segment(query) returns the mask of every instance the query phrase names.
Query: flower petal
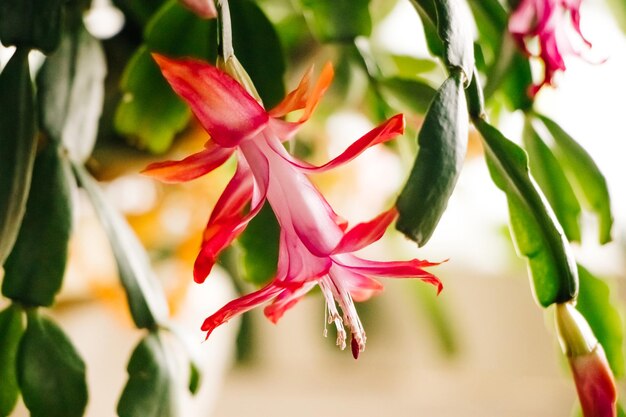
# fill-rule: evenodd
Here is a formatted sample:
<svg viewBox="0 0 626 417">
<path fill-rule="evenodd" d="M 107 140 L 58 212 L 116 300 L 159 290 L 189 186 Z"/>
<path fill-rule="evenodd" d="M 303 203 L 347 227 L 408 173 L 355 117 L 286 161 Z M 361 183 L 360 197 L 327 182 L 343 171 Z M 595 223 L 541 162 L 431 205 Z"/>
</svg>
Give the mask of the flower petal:
<svg viewBox="0 0 626 417">
<path fill-rule="evenodd" d="M 198 283 L 204 282 L 211 270 L 220 252 L 245 230 L 248 223 L 260 210 L 265 200 L 269 178 L 269 168 L 265 160 L 265 177 L 255 178 L 244 161 L 240 160 L 235 174 L 229 183 L 215 206 L 204 232 L 200 251 L 194 265 L 194 280 Z M 244 215 L 244 210 L 251 201 L 251 207 L 248 213 Z"/>
<path fill-rule="evenodd" d="M 211 19 L 217 17 L 217 11 L 213 0 L 181 0 L 182 4 L 191 10 L 199 16 L 205 19 Z"/>
<path fill-rule="evenodd" d="M 240 84 L 228 75 L 210 64 L 201 61 L 190 59 L 175 60 L 157 54 L 153 54 L 154 59 L 160 67 L 163 74 L 176 93 L 187 102 L 200 122 L 216 143 L 224 147 L 234 147 L 242 140 L 252 137 L 263 129 L 267 124 L 269 117 L 261 106 Z"/>
<path fill-rule="evenodd" d="M 198 152 L 178 161 L 168 161 L 153 163 L 147 166 L 141 173 L 155 178 L 163 182 L 170 183 L 186 182 L 197 178 L 210 172 L 221 165 L 233 154 L 233 148 L 223 148 L 210 141 L 203 151 Z"/>
<path fill-rule="evenodd" d="M 273 150 L 282 157 L 296 167 L 304 171 L 311 172 L 323 172 L 335 168 L 348 162 L 354 159 L 368 148 L 375 145 L 389 141 L 404 132 L 405 121 L 403 114 L 399 114 L 392 117 L 360 138 L 351 145 L 341 154 L 332 160 L 321 166 L 315 166 L 306 162 L 299 160 L 288 153 L 280 143 L 276 142 L 269 142 Z"/>
<path fill-rule="evenodd" d="M 273 323 L 277 323 L 287 310 L 288 310 L 297 304 L 317 283 L 314 281 L 305 283 L 297 288 L 293 289 L 288 288 L 284 290 L 275 298 L 273 302 L 264 309 L 265 316 Z"/>
<path fill-rule="evenodd" d="M 377 293 L 381 292 L 383 289 L 383 285 L 378 281 L 372 278 L 356 272 L 350 269 L 335 264 L 332 269 L 332 278 L 340 280 L 341 284 L 346 287 L 354 301 L 360 302 L 365 301 Z"/>
<path fill-rule="evenodd" d="M 234 317 L 244 313 L 256 307 L 261 304 L 268 302 L 284 289 L 272 283 L 259 290 L 236 299 L 228 303 L 212 315 L 205 319 L 200 329 L 207 332 L 206 337 L 207 339 L 212 331 L 219 326 Z"/>
<path fill-rule="evenodd" d="M 439 264 L 416 259 L 405 261 L 374 261 L 362 259 L 350 254 L 341 254 L 339 255 L 334 255 L 333 259 L 338 265 L 343 266 L 353 272 L 362 274 L 390 278 L 417 278 L 434 285 L 438 287 L 438 294 L 444 288 L 439 279 L 432 274 L 421 268 L 438 265 Z"/>
<path fill-rule="evenodd" d="M 392 208 L 380 214 L 375 218 L 368 222 L 358 224 L 348 231 L 343 237 L 341 241 L 332 253 L 344 253 L 353 252 L 363 248 L 379 240 L 383 235 L 388 227 L 398 215 L 397 209 L 393 206 Z"/>
</svg>

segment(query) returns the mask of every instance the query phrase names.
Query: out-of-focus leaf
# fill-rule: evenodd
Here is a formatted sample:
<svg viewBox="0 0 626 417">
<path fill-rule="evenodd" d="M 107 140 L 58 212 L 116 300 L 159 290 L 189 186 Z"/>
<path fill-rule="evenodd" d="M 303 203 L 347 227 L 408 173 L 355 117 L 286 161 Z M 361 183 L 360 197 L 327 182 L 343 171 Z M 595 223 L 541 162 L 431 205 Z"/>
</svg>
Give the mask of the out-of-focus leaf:
<svg viewBox="0 0 626 417">
<path fill-rule="evenodd" d="M 501 83 L 501 89 L 510 105 L 513 109 L 526 110 L 531 109 L 533 102 L 529 95 L 530 86 L 532 85 L 532 75 L 528 58 L 524 56 L 517 50 L 513 40 L 507 36 L 503 40 L 502 46 L 497 55 L 503 59 L 507 58 L 507 54 L 513 54 L 509 64 L 498 67 L 494 67 L 494 71 L 500 71 L 502 76 Z M 495 92 L 499 86 L 496 75 L 492 73 L 490 79 L 495 83 L 485 86 L 485 96 L 490 97 L 489 91 Z"/>
<path fill-rule="evenodd" d="M 60 0 L 1 0 L 0 5 L 0 14 L 2 21 L 0 28 L 0 41 L 6 46 L 14 46 L 25 49 L 38 49 L 47 54 L 52 52 L 58 45 L 61 37 L 62 29 L 62 7 L 64 2 Z"/>
<path fill-rule="evenodd" d="M 482 46 L 488 46 L 491 52 L 495 53 L 501 41 L 502 35 L 506 29 L 508 17 L 505 9 L 498 0 L 467 0 L 475 20 Z"/>
<path fill-rule="evenodd" d="M 148 51 L 145 47 L 141 47 L 132 58 L 126 68 L 122 81 L 122 88 L 125 93 L 116 111 L 114 121 L 116 130 L 120 133 L 127 136 L 138 148 L 142 148 L 154 153 L 164 152 L 170 146 L 175 134 L 185 127 L 191 115 L 189 108 L 179 99 L 167 84 Z"/>
<path fill-rule="evenodd" d="M 151 332 L 137 345 L 130 359 L 127 369 L 129 378 L 118 404 L 117 411 L 119 417 L 177 417 L 177 402 L 174 386 L 175 380 L 171 355 L 163 341 L 158 333 Z"/>
<path fill-rule="evenodd" d="M 437 14 L 437 27 L 439 36 L 444 45 L 444 60 L 449 68 L 458 68 L 462 70 L 464 75 L 464 85 L 468 86 L 472 79 L 474 67 L 473 35 L 470 23 L 472 19 L 465 3 L 459 0 L 434 0 Z"/>
<path fill-rule="evenodd" d="M 43 316 L 36 310 L 30 310 L 28 314 L 28 322 L 26 330 L 20 342 L 17 358 L 17 371 L 18 379 L 25 405 L 29 409 L 31 417 L 79 417 L 83 415 L 88 399 L 85 370 L 85 364 L 70 341 L 59 327 L 49 319 Z"/>
<path fill-rule="evenodd" d="M 351 42 L 358 36 L 370 36 L 372 25 L 369 9 L 370 0 L 300 0 L 300 2 L 304 15 L 312 32 L 320 42 Z"/>
<path fill-rule="evenodd" d="M 200 387 L 201 381 L 201 372 L 198 366 L 194 361 L 189 361 L 190 369 L 190 373 L 188 387 L 190 393 L 195 395 L 198 391 Z"/>
<path fill-rule="evenodd" d="M 0 388 L 0 416 L 8 416 L 15 406 L 19 395 L 19 389 L 16 372 L 16 358 L 19 343 L 24 332 L 23 313 L 21 309 L 16 305 L 12 305 L 0 312 L 0 380 L 2 384 Z"/>
<path fill-rule="evenodd" d="M 4 263 L 17 237 L 25 210 L 31 179 L 37 141 L 37 131 L 35 111 L 33 86 L 30 77 L 30 71 L 28 61 L 28 51 L 22 48 L 18 48 L 0 75 L 0 210 L 0 266 Z"/>
<path fill-rule="evenodd" d="M 616 378 L 624 376 L 625 369 L 623 324 L 619 309 L 624 305 L 618 305 L 611 293 L 609 285 L 601 279 L 595 276 L 585 268 L 579 265 L 578 270 L 580 281 L 580 290 L 576 307 L 585 318 L 592 329 L 594 334 L 603 347 L 612 370 Z"/>
<path fill-rule="evenodd" d="M 581 208 L 572 188 L 565 175 L 558 161 L 550 149 L 539 136 L 533 127 L 530 120 L 526 120 L 523 133 L 523 140 L 525 148 L 528 153 L 530 172 L 539 185 L 551 206 L 568 239 L 572 241 L 580 242 L 581 238 L 579 219 L 581 212 Z"/>
<path fill-rule="evenodd" d="M 244 232 L 239 238 L 239 244 L 243 251 L 242 262 L 242 275 L 244 279 L 255 284 L 261 285 L 266 283 L 275 276 L 278 260 L 278 254 L 280 227 L 272 210 L 269 204 L 265 204 L 263 208 L 248 225 Z"/>
<path fill-rule="evenodd" d="M 68 246 L 72 224 L 72 192 L 76 188 L 67 158 L 61 155 L 55 143 L 48 142 L 40 152 L 35 161 L 31 189 L 28 199 L 26 211 L 18 237 L 12 251 L 5 264 L 5 275 L 2 284 L 2 292 L 5 296 L 30 306 L 51 306 L 62 284 L 68 255 Z"/>
<path fill-rule="evenodd" d="M 92 37 L 82 24 L 68 31 L 63 37 L 59 49 L 46 60 L 38 76 L 38 91 L 41 125 L 54 139 L 62 141 L 72 160 L 82 163 L 89 157 L 95 144 L 99 120 L 102 110 L 104 94 L 104 80 L 106 73 L 106 62 L 99 41 Z"/>
<path fill-rule="evenodd" d="M 268 109 L 279 103 L 285 95 L 283 78 L 285 71 L 285 65 L 283 53 L 279 38 L 274 27 L 260 8 L 254 2 L 247 0 L 241 0 L 231 10 L 233 37 L 233 43 L 236 55 L 247 71 L 264 103 Z M 250 30 L 253 26 L 254 30 Z"/>
<path fill-rule="evenodd" d="M 445 81 L 435 96 L 428 110 L 422 127 L 418 135 L 419 152 L 409 178 L 396 203 L 399 213 L 396 228 L 421 246 L 427 243 L 447 205 L 448 200 L 456 184 L 466 152 L 468 136 L 468 117 L 466 101 L 461 79 L 461 74 L 457 72 Z"/>
<path fill-rule="evenodd" d="M 626 33 L 626 2 L 619 0 L 607 0 L 606 4 L 610 7 L 611 11 L 611 15 L 616 21 L 623 32 Z"/>
<path fill-rule="evenodd" d="M 435 7 L 432 0 L 411 0 L 411 3 L 416 10 L 423 24 L 424 33 L 428 48 L 432 55 L 443 58 L 444 54 L 444 46 L 442 41 L 439 37 L 437 30 L 437 20 Z"/>
<path fill-rule="evenodd" d="M 74 171 L 80 185 L 86 192 L 104 229 L 108 236 L 117 265 L 121 281 L 125 290 L 132 318 L 138 328 L 153 328 L 159 323 L 163 323 L 168 314 L 168 307 L 161 287 L 151 268 L 148 256 L 130 227 L 120 214 L 108 202 L 96 182 L 82 166 L 73 165 Z"/>
<path fill-rule="evenodd" d="M 556 146 L 556 153 L 576 184 L 576 191 L 580 191 L 582 199 L 590 209 L 596 214 L 599 224 L 599 240 L 601 244 L 611 241 L 611 232 L 613 221 L 610 202 L 610 197 L 606 181 L 602 173 L 589 154 L 566 132 L 554 121 L 544 116 L 538 116 L 554 139 Z"/>
<path fill-rule="evenodd" d="M 152 16 L 166 0 L 113 0 L 114 4 L 123 11 L 126 17 L 131 19 L 142 27 L 146 25 Z"/>
<path fill-rule="evenodd" d="M 532 289 L 537 301 L 541 306 L 546 307 L 556 302 L 564 302 L 572 300 L 578 292 L 578 274 L 569 244 L 552 210 L 529 174 L 527 155 L 522 148 L 507 139 L 496 129 L 482 119 L 475 119 L 474 124 L 482 136 L 490 174 L 496 186 L 506 193 L 509 206 L 510 222 L 515 244 L 519 255 L 527 258 L 532 279 Z"/>
<path fill-rule="evenodd" d="M 426 316 L 432 325 L 442 351 L 449 356 L 453 356 L 458 352 L 459 348 L 458 334 L 454 325 L 454 320 L 450 320 L 450 312 L 447 304 L 442 300 L 438 298 L 437 294 L 427 287 L 423 285 L 414 285 L 415 291 L 418 301 L 419 307 L 423 309 Z M 415 284 L 422 284 L 416 281 Z"/>
<path fill-rule="evenodd" d="M 150 56 L 150 52 L 157 52 L 176 57 L 189 56 L 205 59 L 209 58 L 216 45 L 216 30 L 215 21 L 202 19 L 173 0 L 163 6 L 150 21 L 145 31 L 146 45 L 139 48 L 129 62 L 122 77 L 121 86 L 124 95 L 116 111 L 114 121 L 116 130 L 127 137 L 139 148 L 155 153 L 161 153 L 168 149 L 176 133 L 180 132 L 187 124 L 191 116 L 189 108 L 172 90 L 163 77 L 156 64 Z"/>
<path fill-rule="evenodd" d="M 394 77 L 378 80 L 381 92 L 387 101 L 393 106 L 419 114 L 425 114 L 431 102 L 437 91 L 425 82 L 418 79 L 407 79 Z"/>
<path fill-rule="evenodd" d="M 437 62 L 430 59 L 422 58 L 417 58 L 412 56 L 402 55 L 391 55 L 391 59 L 396 67 L 395 75 L 400 78 L 406 78 L 410 79 L 416 76 L 416 75 L 431 72 L 437 70 L 438 66 Z"/>
</svg>

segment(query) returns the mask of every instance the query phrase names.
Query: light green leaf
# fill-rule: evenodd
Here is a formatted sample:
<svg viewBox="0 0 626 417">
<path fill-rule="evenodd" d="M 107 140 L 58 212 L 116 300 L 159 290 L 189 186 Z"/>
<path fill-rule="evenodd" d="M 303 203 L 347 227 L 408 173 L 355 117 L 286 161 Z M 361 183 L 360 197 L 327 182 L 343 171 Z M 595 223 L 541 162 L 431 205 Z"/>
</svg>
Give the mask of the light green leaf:
<svg viewBox="0 0 626 417">
<path fill-rule="evenodd" d="M 465 157 L 468 135 L 468 117 L 466 101 L 460 74 L 457 73 L 445 81 L 435 96 L 428 110 L 422 127 L 418 135 L 419 152 L 409 178 L 396 203 L 399 213 L 396 228 L 422 246 L 427 243 L 447 205 L 448 200 L 456 184 Z"/>
<path fill-rule="evenodd" d="M 554 211 L 559 222 L 562 226 L 569 241 L 580 242 L 581 238 L 579 219 L 581 212 L 581 207 L 558 161 L 550 149 L 539 136 L 533 127 L 531 121 L 527 119 L 524 127 L 523 138 L 524 145 L 529 157 L 530 172 L 536 180 Z"/>
<path fill-rule="evenodd" d="M 31 417 L 81 417 L 84 412 L 88 398 L 85 370 L 85 364 L 69 340 L 60 328 L 49 319 L 43 316 L 36 310 L 29 310 L 28 315 L 28 324 L 19 346 L 17 361 L 17 372 L 19 384 L 24 402 L 30 412 Z"/>
<path fill-rule="evenodd" d="M 378 81 L 381 93 L 391 106 L 417 114 L 425 114 L 437 91 L 427 83 L 421 80 L 414 78 L 410 79 L 394 77 L 392 78 L 385 78 Z"/>
<path fill-rule="evenodd" d="M 391 55 L 390 57 L 396 68 L 395 75 L 400 78 L 405 79 L 413 79 L 416 75 L 431 72 L 437 70 L 439 67 L 437 63 L 431 59 L 423 58 L 418 58 L 406 55 Z"/>
<path fill-rule="evenodd" d="M 0 237 L 0 266 L 4 263 L 16 240 L 25 210 L 31 179 L 37 141 L 37 128 L 36 124 L 33 86 L 30 77 L 30 70 L 28 62 L 28 50 L 18 48 L 0 75 L 0 132 Z"/>
<path fill-rule="evenodd" d="M 272 210 L 268 203 L 261 210 L 249 224 L 243 234 L 239 237 L 238 241 L 243 252 L 242 261 L 242 275 L 244 279 L 255 284 L 260 285 L 267 283 L 275 274 L 277 269 L 280 227 Z"/>
<path fill-rule="evenodd" d="M 42 127 L 56 140 L 61 140 L 72 160 L 82 163 L 89 157 L 96 142 L 99 120 L 102 110 L 104 94 L 104 80 L 106 73 L 106 63 L 100 43 L 88 33 L 81 23 L 79 27 L 68 30 L 63 37 L 59 49 L 47 59 L 37 77 L 38 85 L 39 109 Z"/>
<path fill-rule="evenodd" d="M 28 200 L 26 213 L 17 240 L 5 265 L 5 275 L 2 284 L 2 294 L 29 306 L 50 306 L 61 287 L 65 271 L 68 253 L 68 247 L 72 224 L 72 195 L 76 188 L 68 161 L 60 152 L 55 143 L 49 142 L 43 146 L 35 161 L 31 189 Z"/>
<path fill-rule="evenodd" d="M 159 334 L 151 332 L 139 343 L 133 352 L 127 368 L 129 378 L 118 404 L 117 411 L 119 417 L 177 417 L 177 398 L 174 390 L 175 386 L 174 367 L 171 355 Z"/>
<path fill-rule="evenodd" d="M 116 262 L 121 282 L 125 290 L 132 318 L 138 328 L 153 328 L 158 324 L 164 322 L 168 315 L 168 308 L 162 288 L 151 268 L 149 259 L 144 249 L 126 221 L 108 202 L 96 182 L 82 166 L 73 165 L 74 172 L 81 187 L 85 190 L 108 237 Z"/>
<path fill-rule="evenodd" d="M 2 381 L 0 388 L 0 416 L 8 416 L 15 406 L 19 396 L 19 389 L 16 372 L 16 359 L 19 343 L 24 332 L 23 313 L 20 307 L 14 304 L 0 312 L 0 381 Z"/>
<path fill-rule="evenodd" d="M 556 146 L 556 153 L 563 165 L 567 168 L 567 172 L 572 178 L 576 186 L 575 191 L 579 191 L 582 199 L 586 204 L 597 216 L 599 223 L 599 242 L 603 244 L 611 241 L 611 231 L 613 223 L 613 218 L 611 210 L 610 197 L 606 181 L 599 168 L 582 146 L 578 143 L 554 121 L 544 116 L 538 115 L 554 139 Z"/>
<path fill-rule="evenodd" d="M 351 42 L 358 36 L 369 36 L 372 29 L 372 24 L 369 9 L 370 0 L 300 0 L 301 7 L 308 24 L 312 32 L 320 42 Z"/>
<path fill-rule="evenodd" d="M 537 301 L 541 306 L 546 307 L 556 302 L 565 302 L 574 299 L 578 291 L 578 274 L 569 244 L 555 215 L 529 173 L 527 156 L 523 149 L 507 139 L 496 129 L 482 119 L 475 119 L 474 124 L 482 136 L 490 174 L 496 186 L 506 193 L 509 206 L 511 229 L 518 254 L 528 259 L 533 291 Z"/>
<path fill-rule="evenodd" d="M 611 296 L 611 289 L 607 283 L 579 265 L 578 270 L 580 281 L 580 290 L 576 307 L 585 318 L 592 329 L 594 334 L 603 347 L 612 370 L 616 378 L 624 376 L 625 370 L 623 322 L 620 313 L 623 308 L 623 303 L 618 303 L 616 298 Z"/>
</svg>

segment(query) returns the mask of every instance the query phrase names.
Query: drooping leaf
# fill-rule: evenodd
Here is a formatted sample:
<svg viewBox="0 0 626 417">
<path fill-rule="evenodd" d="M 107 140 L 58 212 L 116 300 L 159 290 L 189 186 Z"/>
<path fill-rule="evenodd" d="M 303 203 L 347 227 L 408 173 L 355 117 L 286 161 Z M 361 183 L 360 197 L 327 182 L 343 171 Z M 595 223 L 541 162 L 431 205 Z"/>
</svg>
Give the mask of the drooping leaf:
<svg viewBox="0 0 626 417">
<path fill-rule="evenodd" d="M 47 54 L 52 52 L 58 45 L 61 37 L 62 29 L 62 12 L 63 0 L 1 0 L 0 5 L 0 14 L 2 21 L 0 28 L 0 41 L 6 46 L 14 46 L 25 49 L 38 49 Z"/>
<path fill-rule="evenodd" d="M 466 152 L 468 135 L 468 118 L 466 102 L 460 74 L 457 73 L 445 81 L 435 96 L 428 110 L 422 127 L 418 135 L 419 152 L 409 178 L 396 203 L 399 213 L 396 228 L 422 246 L 428 241 L 447 205 L 448 200 L 456 184 Z"/>
<path fill-rule="evenodd" d="M 43 316 L 35 309 L 28 312 L 27 328 L 20 342 L 17 358 L 17 372 L 19 384 L 26 407 L 29 409 L 31 417 L 81 417 L 84 412 L 88 398 L 85 370 L 85 364 L 65 334 L 54 322 Z"/>
<path fill-rule="evenodd" d="M 518 254 L 528 259 L 533 291 L 537 301 L 541 306 L 546 307 L 556 302 L 564 302 L 572 300 L 578 292 L 578 274 L 569 244 L 555 215 L 531 177 L 529 172 L 527 155 L 522 148 L 507 139 L 496 129 L 481 119 L 475 119 L 474 124 L 482 136 L 490 174 L 496 186 L 505 192 L 508 201 L 511 229 Z"/>
<path fill-rule="evenodd" d="M 37 131 L 35 111 L 33 86 L 30 77 L 30 70 L 28 62 L 28 51 L 19 47 L 0 75 L 0 228 L 0 266 L 4 263 L 17 237 L 24 213 L 30 185 L 37 141 Z"/>
<path fill-rule="evenodd" d="M 524 145 L 529 157 L 529 165 L 531 174 L 537 182 L 551 206 L 569 241 L 580 242 L 581 238 L 579 219 L 581 212 L 581 208 L 572 188 L 563 171 L 558 161 L 550 149 L 539 136 L 528 119 L 524 125 L 523 139 Z"/>
<path fill-rule="evenodd" d="M 392 78 L 385 78 L 378 81 L 381 92 L 389 104 L 405 111 L 410 111 L 417 114 L 425 114 L 431 102 L 437 91 L 427 83 L 416 78 L 409 79 L 394 77 Z"/>
<path fill-rule="evenodd" d="M 46 60 L 37 78 L 38 84 L 39 110 L 42 127 L 56 140 L 61 140 L 72 160 L 82 163 L 89 157 L 95 144 L 99 120 L 102 110 L 104 94 L 104 80 L 106 73 L 106 63 L 100 43 L 88 33 L 82 24 L 66 32 L 57 51 Z"/>
<path fill-rule="evenodd" d="M 68 161 L 54 143 L 49 142 L 43 146 L 35 161 L 31 187 L 26 211 L 18 237 L 12 251 L 5 264 L 5 275 L 2 284 L 2 292 L 5 296 L 30 306 L 51 306 L 62 284 L 68 255 L 68 247 L 72 224 L 72 193 L 76 187 Z"/>
<path fill-rule="evenodd" d="M 148 256 L 128 224 L 118 211 L 114 209 L 106 199 L 95 180 L 91 176 L 82 166 L 73 165 L 74 172 L 81 187 L 85 190 L 108 237 L 116 262 L 121 282 L 125 290 L 132 318 L 138 328 L 154 328 L 158 323 L 162 323 L 168 314 L 168 307 L 161 287 L 151 268 Z"/>
<path fill-rule="evenodd" d="M 556 147 L 556 153 L 572 178 L 576 186 L 575 191 L 580 191 L 581 197 L 588 207 L 596 214 L 599 224 L 599 242 L 603 244 L 611 241 L 611 232 L 613 221 L 608 187 L 605 179 L 599 168 L 583 147 L 579 144 L 555 122 L 547 117 L 539 115 L 539 117 L 554 139 Z"/>
<path fill-rule="evenodd" d="M 300 0 L 300 4 L 308 24 L 312 32 L 320 42 L 351 42 L 358 36 L 369 36 L 372 29 L 372 23 L 369 8 L 370 0 Z"/>
<path fill-rule="evenodd" d="M 216 28 L 214 20 L 203 20 L 182 6 L 175 0 L 167 2 L 152 18 L 145 30 L 146 44 L 138 49 L 126 66 L 121 82 L 121 87 L 124 95 L 116 110 L 114 119 L 115 129 L 121 134 L 126 136 L 137 147 L 155 153 L 161 153 L 168 149 L 176 133 L 180 132 L 187 124 L 191 116 L 191 112 L 185 103 L 175 94 L 167 83 L 150 55 L 152 51 L 175 57 L 189 56 L 204 59 L 209 58 L 216 45 Z"/>
<path fill-rule="evenodd" d="M 233 44 L 237 57 L 248 73 L 264 103 L 265 107 L 269 109 L 280 102 L 285 94 L 285 89 L 283 79 L 285 72 L 285 63 L 280 40 L 273 25 L 255 2 L 247 0 L 243 0 L 233 4 L 231 11 L 233 38 Z M 250 30 L 253 26 L 254 30 Z"/>
<path fill-rule="evenodd" d="M 611 289 L 607 283 L 579 265 L 578 270 L 580 281 L 580 290 L 576 307 L 588 322 L 598 340 L 602 344 L 611 368 L 616 378 L 624 376 L 625 370 L 623 322 L 620 313 L 623 308 L 623 304 L 617 302 L 616 298 L 611 296 Z"/>
<path fill-rule="evenodd" d="M 278 254 L 280 227 L 272 210 L 268 203 L 261 210 L 249 224 L 244 232 L 238 240 L 243 252 L 242 261 L 242 275 L 244 279 L 255 284 L 260 285 L 267 283 L 275 275 L 278 261 Z"/>
<path fill-rule="evenodd" d="M 174 389 L 175 378 L 171 355 L 159 334 L 151 331 L 137 346 L 133 352 L 127 368 L 129 378 L 118 404 L 117 411 L 119 417 L 177 417 L 177 401 Z"/>
<path fill-rule="evenodd" d="M 19 389 L 16 372 L 16 359 L 19 343 L 24 331 L 23 312 L 17 305 L 13 304 L 0 312 L 0 381 L 2 381 L 0 388 L 0 416 L 8 416 L 15 406 L 19 396 Z"/>
</svg>

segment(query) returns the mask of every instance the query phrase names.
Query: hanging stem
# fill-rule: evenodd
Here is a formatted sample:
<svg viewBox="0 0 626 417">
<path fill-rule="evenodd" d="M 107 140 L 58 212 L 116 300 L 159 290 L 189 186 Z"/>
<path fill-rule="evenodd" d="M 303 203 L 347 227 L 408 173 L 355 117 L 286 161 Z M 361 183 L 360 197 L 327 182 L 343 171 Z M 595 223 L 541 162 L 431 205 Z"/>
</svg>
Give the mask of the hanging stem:
<svg viewBox="0 0 626 417">
<path fill-rule="evenodd" d="M 218 28 L 219 32 L 218 41 L 218 53 L 226 62 L 230 57 L 234 56 L 234 51 L 232 41 L 232 31 L 230 14 L 228 0 L 218 0 Z"/>
</svg>

